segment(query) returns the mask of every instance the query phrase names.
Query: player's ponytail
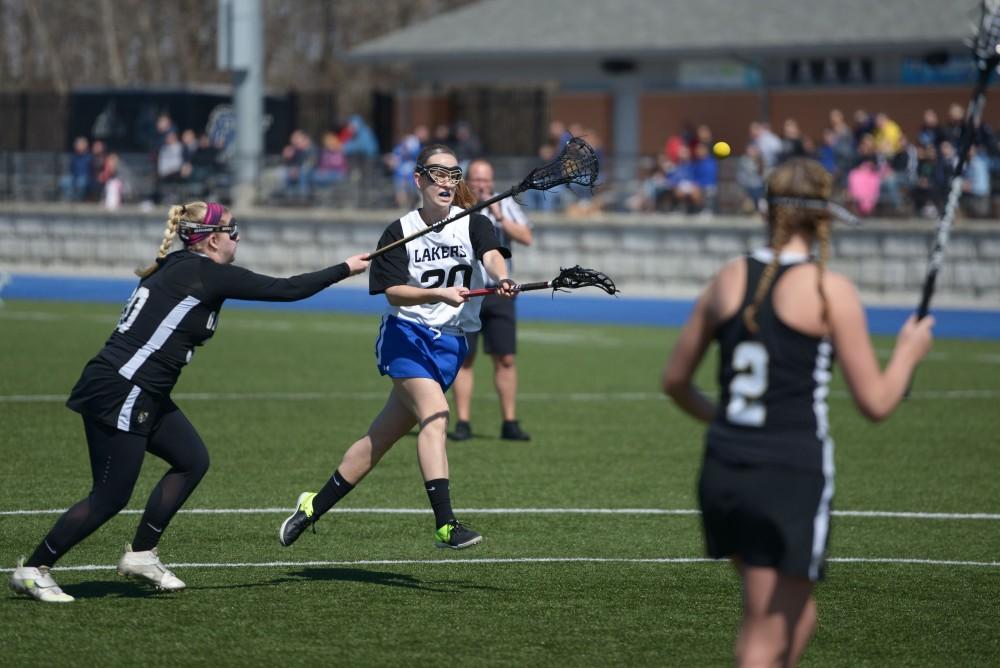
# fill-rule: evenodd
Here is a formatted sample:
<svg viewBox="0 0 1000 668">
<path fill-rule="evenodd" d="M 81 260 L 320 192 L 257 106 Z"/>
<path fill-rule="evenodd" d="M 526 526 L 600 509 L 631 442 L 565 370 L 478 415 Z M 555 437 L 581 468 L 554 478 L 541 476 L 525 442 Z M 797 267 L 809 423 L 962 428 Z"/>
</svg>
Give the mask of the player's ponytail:
<svg viewBox="0 0 1000 668">
<path fill-rule="evenodd" d="M 464 178 L 457 185 L 454 201 L 455 205 L 467 210 L 479 202 L 478 198 L 468 185 Z"/>
<path fill-rule="evenodd" d="M 746 327 L 752 333 L 756 333 L 758 329 L 756 318 L 760 305 L 772 286 L 778 271 L 781 251 L 795 232 L 802 231 L 812 235 L 818 243 L 819 249 L 817 287 L 822 306 L 822 315 L 824 322 L 828 322 L 828 304 L 823 286 L 824 271 L 830 255 L 830 213 L 824 209 L 806 208 L 784 203 L 773 205 L 772 198 L 800 198 L 806 200 L 828 200 L 832 194 L 833 178 L 819 162 L 804 158 L 793 158 L 776 167 L 768 178 L 767 189 L 769 204 L 767 212 L 771 236 L 770 243 L 774 255 L 758 282 L 752 302 L 744 310 L 742 316 Z"/>
<path fill-rule="evenodd" d="M 146 278 L 156 271 L 159 266 L 159 260 L 165 257 L 168 253 L 176 236 L 179 222 L 187 212 L 185 205 L 175 205 L 170 208 L 162 242 L 159 248 L 157 256 L 153 263 L 147 267 L 135 270 L 135 274 L 141 278 Z"/>
</svg>

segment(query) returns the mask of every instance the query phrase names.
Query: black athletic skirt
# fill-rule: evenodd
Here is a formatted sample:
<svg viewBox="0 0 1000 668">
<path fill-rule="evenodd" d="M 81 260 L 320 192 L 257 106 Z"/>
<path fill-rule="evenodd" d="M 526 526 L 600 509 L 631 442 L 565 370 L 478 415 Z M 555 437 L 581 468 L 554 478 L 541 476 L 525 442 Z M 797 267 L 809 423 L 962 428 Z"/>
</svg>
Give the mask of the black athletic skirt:
<svg viewBox="0 0 1000 668">
<path fill-rule="evenodd" d="M 829 534 L 830 507 L 833 479 L 827 481 L 823 474 L 786 468 L 734 463 L 709 456 L 704 459 L 698 490 L 707 554 L 713 558 L 739 557 L 747 565 L 776 568 L 782 574 L 805 577 L 815 581 L 823 579 Z"/>
<path fill-rule="evenodd" d="M 145 436 L 151 434 L 159 424 L 163 416 L 177 408 L 170 398 L 151 394 L 119 375 L 115 369 L 101 359 L 94 358 L 87 364 L 66 403 L 67 407 L 83 415 L 119 430 Z"/>
</svg>

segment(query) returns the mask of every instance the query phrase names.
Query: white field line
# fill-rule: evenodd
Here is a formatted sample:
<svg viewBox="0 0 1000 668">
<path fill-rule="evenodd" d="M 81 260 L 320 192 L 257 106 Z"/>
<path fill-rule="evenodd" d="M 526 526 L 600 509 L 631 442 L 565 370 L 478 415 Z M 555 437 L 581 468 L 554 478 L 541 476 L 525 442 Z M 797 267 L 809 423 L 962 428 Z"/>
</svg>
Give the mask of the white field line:
<svg viewBox="0 0 1000 668">
<path fill-rule="evenodd" d="M 521 558 L 464 558 L 442 559 L 395 559 L 324 561 L 219 562 L 168 563 L 168 567 L 175 569 L 191 568 L 214 569 L 263 568 L 289 568 L 420 565 L 543 564 L 585 563 L 608 564 L 677 564 L 726 563 L 722 560 L 714 560 L 702 557 L 648 558 L 555 557 L 525 557 Z M 827 560 L 832 563 L 894 564 L 907 565 L 958 566 L 1000 568 L 1000 561 L 938 560 L 915 558 L 847 557 L 834 557 Z M 74 566 L 55 566 L 54 571 L 108 571 L 117 568 L 111 564 L 89 564 Z M 13 572 L 14 568 L 0 568 L 0 572 L 8 573 Z"/>
<path fill-rule="evenodd" d="M 173 394 L 172 398 L 184 401 L 321 401 L 332 400 L 385 401 L 386 391 L 358 391 L 352 392 L 222 392 L 215 393 L 181 392 Z M 523 392 L 518 397 L 527 401 L 550 402 L 558 401 L 573 402 L 624 402 L 665 401 L 666 397 L 662 393 L 650 392 L 557 393 Z M 913 390 L 909 400 L 945 400 L 990 399 L 1000 397 L 1000 389 L 956 389 L 952 390 Z M 68 394 L 14 394 L 0 396 L 0 403 L 63 403 Z M 833 391 L 830 396 L 840 399 L 850 398 L 846 391 Z M 489 399 L 484 395 L 481 400 Z"/>
<path fill-rule="evenodd" d="M 539 514 L 562 515 L 641 515 L 676 516 L 700 516 L 700 511 L 693 509 L 626 508 L 529 508 L 458 508 L 455 512 L 473 515 L 520 515 Z M 977 520 L 1000 521 L 1000 513 L 948 513 L 897 511 L 833 510 L 832 515 L 844 517 L 939 520 Z M 182 509 L 178 512 L 182 514 L 213 515 L 288 514 L 292 509 L 288 507 L 265 507 L 261 508 L 202 508 Z M 334 508 L 331 513 L 421 515 L 430 513 L 430 509 L 418 508 Z M 22 509 L 0 511 L 0 516 L 59 515 L 66 509 Z M 143 513 L 142 509 L 125 509 L 118 514 L 137 515 Z"/>
</svg>

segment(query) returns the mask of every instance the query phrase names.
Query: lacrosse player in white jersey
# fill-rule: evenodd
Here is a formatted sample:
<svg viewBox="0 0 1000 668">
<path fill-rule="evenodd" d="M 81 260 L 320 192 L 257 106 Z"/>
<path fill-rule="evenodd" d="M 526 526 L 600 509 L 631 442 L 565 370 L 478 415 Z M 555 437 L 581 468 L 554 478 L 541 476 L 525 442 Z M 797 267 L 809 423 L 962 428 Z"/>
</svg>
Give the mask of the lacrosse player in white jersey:
<svg viewBox="0 0 1000 668">
<path fill-rule="evenodd" d="M 454 381 L 468 350 L 465 334 L 480 330 L 479 311 L 482 298 L 467 298 L 468 290 L 485 287 L 485 278 L 474 263 L 481 262 L 500 295 L 510 298 L 516 293 L 505 260 L 511 253 L 499 244 L 492 224 L 486 217 L 475 213 L 396 247 L 371 262 L 370 294 L 384 294 L 388 303 L 375 344 L 378 372 L 391 378 L 393 386 L 386 403 L 365 434 L 348 449 L 335 473 L 318 493 L 301 493 L 291 514 L 279 528 L 279 542 L 287 547 L 358 484 L 399 439 L 418 425 L 417 456 L 434 516 L 436 546 L 458 550 L 480 543 L 483 537 L 457 521 L 451 506 L 446 440 L 450 409 L 445 394 Z M 478 201 L 465 182 L 454 151 L 443 145 L 429 145 L 420 152 L 413 178 L 422 196 L 422 206 L 389 225 L 378 244 L 381 248 L 443 220 Z"/>
</svg>

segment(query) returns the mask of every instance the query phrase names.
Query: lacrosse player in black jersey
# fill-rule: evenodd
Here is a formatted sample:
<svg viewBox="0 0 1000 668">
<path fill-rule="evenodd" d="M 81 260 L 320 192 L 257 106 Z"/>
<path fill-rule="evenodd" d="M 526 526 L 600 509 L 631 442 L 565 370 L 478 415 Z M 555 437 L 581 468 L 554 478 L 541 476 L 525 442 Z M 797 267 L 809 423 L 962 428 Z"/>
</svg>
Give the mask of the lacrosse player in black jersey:
<svg viewBox="0 0 1000 668">
<path fill-rule="evenodd" d="M 735 650 L 738 665 L 796 665 L 816 626 L 815 583 L 823 578 L 834 480 L 833 443 L 829 435 L 826 398 L 835 354 L 858 409 L 873 422 L 887 417 L 901 401 L 915 367 L 931 348 L 933 318 L 909 318 L 900 331 L 893 354 L 883 372 L 873 351 L 863 307 L 852 281 L 827 269 L 830 243 L 832 177 L 819 163 L 796 157 L 775 168 L 767 182 L 769 246 L 725 265 L 702 294 L 681 333 L 663 374 L 664 391 L 687 413 L 709 424 L 698 492 L 707 551 L 712 558 L 730 558 L 743 579 L 743 616 Z M 720 343 L 719 399 L 716 403 L 693 386 L 693 376 L 713 339 Z"/>
<path fill-rule="evenodd" d="M 27 560 L 21 559 L 9 583 L 16 592 L 46 602 L 69 602 L 74 599 L 59 588 L 48 571 L 59 558 L 124 508 L 132 494 L 146 451 L 164 459 L 171 467 L 152 491 L 133 539 L 118 563 L 118 574 L 141 579 L 165 590 L 181 590 L 186 585 L 160 562 L 156 546 L 171 520 L 208 470 L 209 460 L 206 447 L 193 426 L 169 396 L 195 349 L 214 336 L 221 308 L 226 299 L 273 301 L 301 300 L 368 267 L 367 255 L 356 255 L 333 267 L 288 278 L 267 277 L 233 265 L 239 238 L 236 221 L 228 210 L 218 203 L 197 202 L 172 207 L 156 262 L 136 273 L 141 277 L 106 345 L 87 364 L 66 405 L 82 415 L 94 480 L 90 493 L 64 513 Z M 181 237 L 184 249 L 168 254 L 175 236 Z"/>
<path fill-rule="evenodd" d="M 437 547 L 461 549 L 481 542 L 482 536 L 456 520 L 451 505 L 446 441 L 449 407 L 445 393 L 453 382 L 468 350 L 465 334 L 480 330 L 479 310 L 482 297 L 467 298 L 470 289 L 485 288 L 485 278 L 475 265 L 480 262 L 498 286 L 496 294 L 512 298 L 515 284 L 508 276 L 505 260 L 510 251 L 498 244 L 492 223 L 484 216 L 472 213 L 440 229 L 399 245 L 373 260 L 370 276 L 370 293 L 385 295 L 389 305 L 381 323 L 376 346 L 378 372 L 391 377 L 393 386 L 385 406 L 364 435 L 349 448 L 331 478 L 318 493 L 300 493 L 292 514 L 279 526 L 279 543 L 287 547 L 359 483 L 398 440 L 418 424 L 417 457 L 435 520 Z M 454 152 L 444 145 L 430 145 L 419 153 L 414 180 L 422 196 L 422 205 L 388 226 L 379 243 L 380 249 L 460 212 L 478 201 L 466 184 Z"/>
</svg>

